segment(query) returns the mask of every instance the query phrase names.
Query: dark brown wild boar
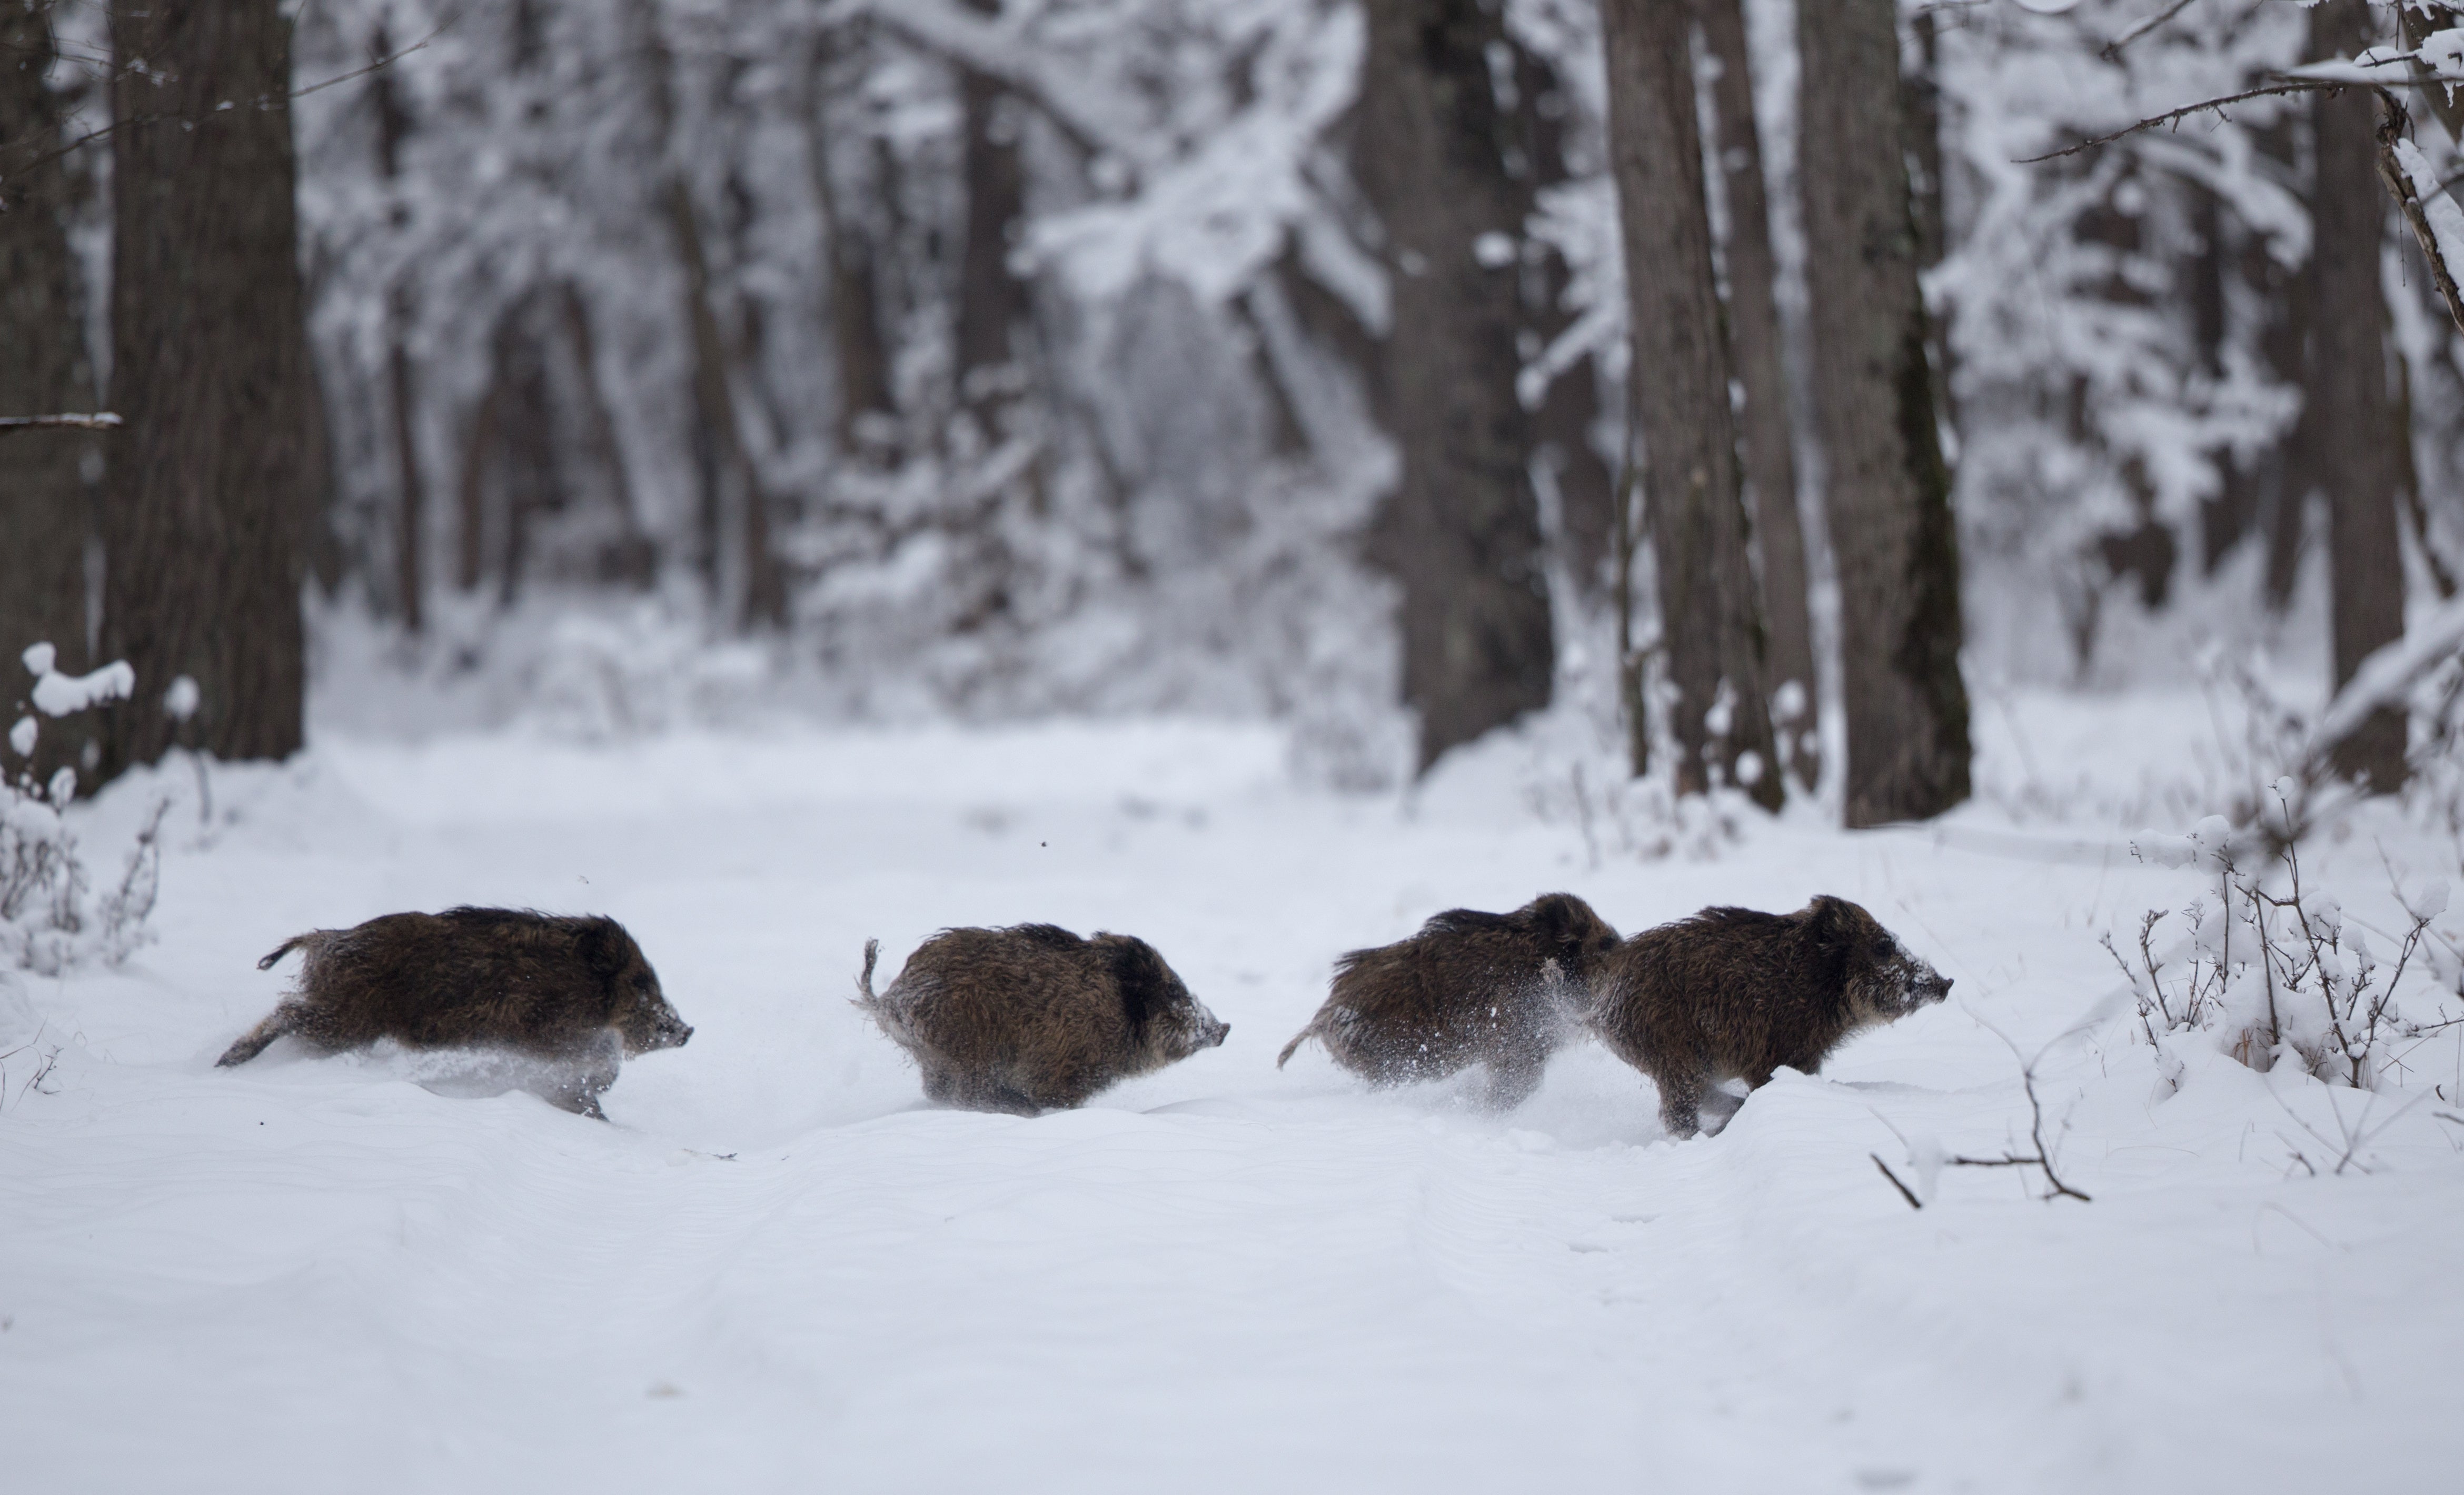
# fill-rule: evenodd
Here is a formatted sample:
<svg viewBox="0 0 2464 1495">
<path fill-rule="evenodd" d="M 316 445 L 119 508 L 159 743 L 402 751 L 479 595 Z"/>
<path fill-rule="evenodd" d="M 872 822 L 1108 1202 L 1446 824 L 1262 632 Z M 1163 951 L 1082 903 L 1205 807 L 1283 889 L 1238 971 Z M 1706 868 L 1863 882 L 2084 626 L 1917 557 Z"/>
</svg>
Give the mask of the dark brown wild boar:
<svg viewBox="0 0 2464 1495">
<path fill-rule="evenodd" d="M 1595 980 L 1595 1003 L 1587 1021 L 1608 1047 L 1650 1077 L 1660 1091 L 1662 1124 L 1673 1137 L 1690 1137 L 1700 1130 L 1702 1102 L 1712 1084 L 1736 1077 L 1759 1088 L 1782 1066 L 1813 1074 L 1841 1041 L 1859 1030 L 1888 1023 L 1946 998 L 1952 982 L 1907 950 L 1859 905 L 1825 894 L 1793 914 L 1775 914 L 1739 908 L 1717 908 L 1635 935 L 1604 962 Z"/>
<path fill-rule="evenodd" d="M 552 1101 L 570 1110 L 605 1119 L 597 1097 L 613 1084 L 623 1058 L 683 1044 L 693 1033 L 664 998 L 657 976 L 630 934 L 612 918 L 459 906 L 439 914 L 409 912 L 381 916 L 346 930 L 319 930 L 294 936 L 258 962 L 267 970 L 297 947 L 303 955 L 298 983 L 271 1016 L 231 1045 L 217 1063 L 229 1066 L 251 1060 L 278 1039 L 290 1035 L 325 1053 L 391 1039 L 410 1048 L 494 1046 L 567 1064 L 573 1070 Z"/>
<path fill-rule="evenodd" d="M 1308 1038 L 1317 1038 L 1336 1062 L 1380 1086 L 1441 1077 L 1479 1062 L 1488 1069 L 1489 1103 L 1501 1110 L 1519 1105 L 1538 1086 L 1550 1055 L 1573 1034 L 1598 961 L 1618 945 L 1618 935 L 1582 899 L 1563 892 L 1547 894 L 1507 915 L 1458 909 L 1435 915 L 1411 938 L 1382 947 L 1353 951 L 1340 957 L 1327 1002 L 1278 1057 L 1279 1069 Z"/>
<path fill-rule="evenodd" d="M 941 931 L 913 951 L 897 978 L 877 997 L 870 988 L 879 941 L 867 941 L 858 1005 L 918 1062 L 927 1097 L 957 1108 L 1029 1115 L 1076 1106 L 1121 1079 L 1155 1071 L 1222 1042 L 1229 1028 L 1197 1000 L 1151 945 L 1134 937 L 1100 932 L 1089 940 L 1051 925 L 1029 924 L 1000 929 L 965 928 Z"/>
</svg>

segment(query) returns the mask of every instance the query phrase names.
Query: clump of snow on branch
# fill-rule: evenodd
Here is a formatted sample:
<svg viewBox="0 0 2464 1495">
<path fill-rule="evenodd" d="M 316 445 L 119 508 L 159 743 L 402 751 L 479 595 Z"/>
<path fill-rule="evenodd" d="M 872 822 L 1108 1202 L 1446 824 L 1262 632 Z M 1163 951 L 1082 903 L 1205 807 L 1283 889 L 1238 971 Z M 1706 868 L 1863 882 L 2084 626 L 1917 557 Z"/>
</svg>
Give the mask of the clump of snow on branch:
<svg viewBox="0 0 2464 1495">
<path fill-rule="evenodd" d="M 41 783 L 22 764 L 13 775 L 0 770 L 0 967 L 55 975 L 94 958 L 116 965 L 149 937 L 145 925 L 155 901 L 159 878 L 159 829 L 168 802 L 158 803 L 127 853 L 116 883 L 98 892 L 65 816 L 77 793 L 77 770 L 63 766 Z M 24 650 L 21 661 L 36 678 L 32 693 L 38 708 L 56 718 L 134 693 L 135 672 L 123 662 L 116 662 L 82 677 L 67 677 L 52 669 L 57 655 L 52 645 L 42 642 Z M 31 757 L 38 740 L 35 719 L 23 717 L 10 735 L 10 748 L 21 759 Z"/>
</svg>

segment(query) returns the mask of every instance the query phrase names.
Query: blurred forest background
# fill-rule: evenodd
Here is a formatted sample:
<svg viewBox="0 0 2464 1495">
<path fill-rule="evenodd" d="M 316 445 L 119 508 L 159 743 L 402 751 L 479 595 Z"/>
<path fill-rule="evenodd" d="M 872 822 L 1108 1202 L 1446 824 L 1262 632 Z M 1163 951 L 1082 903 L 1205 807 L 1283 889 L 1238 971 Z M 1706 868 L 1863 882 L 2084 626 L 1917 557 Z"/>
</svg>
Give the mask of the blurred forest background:
<svg viewBox="0 0 2464 1495">
<path fill-rule="evenodd" d="M 2464 569 L 2464 342 L 2378 168 L 2385 108 L 2368 86 L 2269 94 L 2081 153 L 2026 162 L 2182 105 L 2275 84 L 2304 64 L 2400 53 L 2412 140 L 2452 179 L 2446 7 L 2224 0 L 248 0 L 125 5 L 4 0 L 0 33 L 0 416 L 112 411 L 122 425 L 0 435 L 0 644 L 55 643 L 66 672 L 126 657 L 141 686 L 88 737 L 47 728 L 36 767 L 80 766 L 88 787 L 177 743 L 240 758 L 298 747 L 310 664 L 596 733 L 634 731 L 761 698 L 851 718 L 1185 711 L 1286 718 L 1309 774 L 1348 788 L 1393 784 L 1478 735 L 1552 703 L 1597 722 L 1631 766 L 1764 800 L 1827 783 L 1852 824 L 1936 812 L 1965 796 L 1971 691 L 2187 681 L 2255 648 L 2325 697 Z M 2387 789 L 2406 773 L 2404 718 L 2382 710 L 2339 762 Z M 202 687 L 190 711 L 163 711 L 160 691 L 183 674 Z"/>
</svg>

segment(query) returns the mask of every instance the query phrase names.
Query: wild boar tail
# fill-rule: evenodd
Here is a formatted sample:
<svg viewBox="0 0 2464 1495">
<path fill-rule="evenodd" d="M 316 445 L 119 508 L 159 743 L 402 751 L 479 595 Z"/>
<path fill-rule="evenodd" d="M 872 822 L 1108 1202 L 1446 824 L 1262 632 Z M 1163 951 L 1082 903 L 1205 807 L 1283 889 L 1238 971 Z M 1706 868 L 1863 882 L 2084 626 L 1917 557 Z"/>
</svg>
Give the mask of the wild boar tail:
<svg viewBox="0 0 2464 1495">
<path fill-rule="evenodd" d="M 879 944 L 878 938 L 869 938 L 865 944 L 863 967 L 857 983 L 863 995 L 859 1005 L 869 1007 L 877 1003 L 877 999 L 871 985 L 871 978 L 877 962 Z"/>
<path fill-rule="evenodd" d="M 1317 1023 L 1314 1020 L 1290 1040 L 1278 1056 L 1277 1068 L 1281 1070 L 1305 1041 L 1317 1035 Z"/>
<path fill-rule="evenodd" d="M 292 951 L 298 948 L 310 947 L 320 931 L 312 931 L 292 937 L 257 961 L 257 968 L 261 971 L 269 970 Z"/>
</svg>

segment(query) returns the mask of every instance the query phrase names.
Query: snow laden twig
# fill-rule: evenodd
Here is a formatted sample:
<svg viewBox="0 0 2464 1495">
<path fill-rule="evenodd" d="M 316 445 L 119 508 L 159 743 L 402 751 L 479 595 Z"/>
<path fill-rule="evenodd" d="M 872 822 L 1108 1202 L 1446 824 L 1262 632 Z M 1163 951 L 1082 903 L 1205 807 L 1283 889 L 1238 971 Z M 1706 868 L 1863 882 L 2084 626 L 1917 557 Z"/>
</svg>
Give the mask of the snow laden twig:
<svg viewBox="0 0 2464 1495">
<path fill-rule="evenodd" d="M 2458 289 L 2458 271 L 2464 269 L 2464 210 L 2443 189 L 2435 171 L 2419 146 L 2407 137 L 2410 126 L 2409 117 L 2391 92 L 2377 90 L 2383 119 L 2376 135 L 2379 143 L 2378 165 L 2382 181 L 2421 247 L 2434 283 L 2455 327 L 2464 332 L 2464 289 Z"/>
</svg>

